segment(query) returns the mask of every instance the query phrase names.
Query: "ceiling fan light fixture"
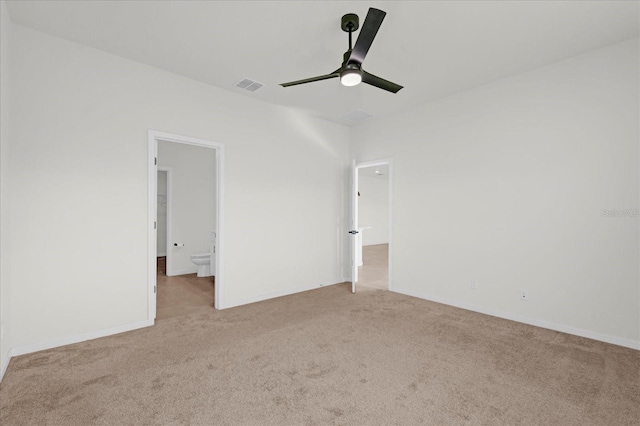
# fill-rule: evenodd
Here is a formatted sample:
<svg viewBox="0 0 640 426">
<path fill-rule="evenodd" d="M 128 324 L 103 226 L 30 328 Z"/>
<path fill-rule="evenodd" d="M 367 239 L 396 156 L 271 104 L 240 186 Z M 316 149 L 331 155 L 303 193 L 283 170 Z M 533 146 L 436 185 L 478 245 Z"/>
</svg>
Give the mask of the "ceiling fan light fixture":
<svg viewBox="0 0 640 426">
<path fill-rule="evenodd" d="M 340 80 L 342 85 L 350 87 L 351 86 L 356 86 L 362 82 L 362 75 L 360 71 L 356 69 L 347 69 L 342 72 L 340 76 Z"/>
</svg>

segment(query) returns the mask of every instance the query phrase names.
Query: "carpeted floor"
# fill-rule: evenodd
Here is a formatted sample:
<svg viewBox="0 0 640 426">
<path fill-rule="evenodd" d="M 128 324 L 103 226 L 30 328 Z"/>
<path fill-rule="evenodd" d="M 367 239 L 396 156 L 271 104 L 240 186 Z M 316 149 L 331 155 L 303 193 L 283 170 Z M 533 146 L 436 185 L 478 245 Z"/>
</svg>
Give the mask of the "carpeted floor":
<svg viewBox="0 0 640 426">
<path fill-rule="evenodd" d="M 217 312 L 209 306 L 192 306 L 189 312 L 158 320 L 154 327 L 14 358 L 0 386 L 0 423 L 4 425 L 316 425 L 323 424 L 366 425 L 452 425 L 469 424 L 502 425 L 640 425 L 640 352 L 533 327 L 364 286 L 354 295 L 347 283 Z"/>
</svg>

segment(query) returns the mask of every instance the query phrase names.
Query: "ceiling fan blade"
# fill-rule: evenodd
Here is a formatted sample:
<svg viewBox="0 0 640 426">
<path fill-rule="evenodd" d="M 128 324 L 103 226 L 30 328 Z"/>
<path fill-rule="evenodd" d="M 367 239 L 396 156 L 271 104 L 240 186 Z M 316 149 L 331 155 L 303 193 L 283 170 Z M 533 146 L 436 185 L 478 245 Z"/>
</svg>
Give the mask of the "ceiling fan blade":
<svg viewBox="0 0 640 426">
<path fill-rule="evenodd" d="M 349 58 L 349 63 L 355 63 L 362 64 L 371 45 L 386 15 L 386 12 L 374 8 L 370 8 L 361 29 L 357 40 L 353 48 Z"/>
<path fill-rule="evenodd" d="M 296 81 L 295 81 L 279 84 L 283 87 L 287 87 L 297 85 L 314 82 L 338 77 L 341 75 L 337 72 L 338 70 L 330 74 L 310 78 Z"/>
<path fill-rule="evenodd" d="M 394 83 L 371 74 L 365 71 L 362 71 L 362 82 L 366 83 L 371 85 L 393 93 L 397 93 L 397 92 L 404 87 Z"/>
</svg>

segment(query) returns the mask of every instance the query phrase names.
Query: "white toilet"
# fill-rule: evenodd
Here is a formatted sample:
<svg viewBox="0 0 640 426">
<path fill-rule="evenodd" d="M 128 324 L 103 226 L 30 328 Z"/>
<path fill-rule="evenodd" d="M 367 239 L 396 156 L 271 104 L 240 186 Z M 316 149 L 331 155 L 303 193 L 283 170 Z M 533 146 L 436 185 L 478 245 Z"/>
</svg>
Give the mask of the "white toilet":
<svg viewBox="0 0 640 426">
<path fill-rule="evenodd" d="M 210 231 L 210 251 L 207 253 L 200 253 L 194 254 L 190 256 L 191 261 L 197 266 L 197 277 L 206 277 L 214 275 L 215 271 L 215 249 L 216 235 L 215 231 Z"/>
</svg>

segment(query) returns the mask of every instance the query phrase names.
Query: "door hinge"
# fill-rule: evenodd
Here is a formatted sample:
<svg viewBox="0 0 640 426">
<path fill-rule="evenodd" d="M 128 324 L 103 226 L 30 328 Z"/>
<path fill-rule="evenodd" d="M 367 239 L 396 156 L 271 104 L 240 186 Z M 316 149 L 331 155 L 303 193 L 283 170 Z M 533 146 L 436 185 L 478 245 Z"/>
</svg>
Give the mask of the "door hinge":
<svg viewBox="0 0 640 426">
<path fill-rule="evenodd" d="M 154 160 L 154 165 L 157 165 L 157 157 L 155 157 Z"/>
<path fill-rule="evenodd" d="M 154 229 L 157 229 L 157 223 L 158 222 L 154 221 Z"/>
<path fill-rule="evenodd" d="M 155 284 L 154 286 L 154 294 L 155 294 L 157 290 L 157 286 Z"/>
</svg>

